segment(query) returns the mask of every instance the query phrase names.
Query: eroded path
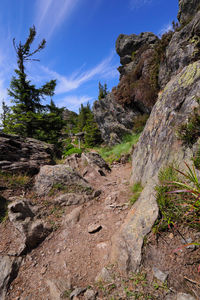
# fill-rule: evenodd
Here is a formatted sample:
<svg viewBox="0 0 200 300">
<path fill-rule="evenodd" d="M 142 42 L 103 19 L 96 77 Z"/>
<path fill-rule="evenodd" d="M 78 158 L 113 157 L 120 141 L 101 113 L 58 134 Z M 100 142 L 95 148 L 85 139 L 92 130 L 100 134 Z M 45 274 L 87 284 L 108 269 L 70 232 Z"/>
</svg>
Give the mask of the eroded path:
<svg viewBox="0 0 200 300">
<path fill-rule="evenodd" d="M 109 264 L 109 252 L 111 245 L 111 238 L 115 232 L 119 229 L 130 207 L 129 201 L 131 193 L 129 183 L 131 172 L 131 163 L 114 165 L 110 174 L 89 179 L 91 184 L 96 190 L 101 190 L 100 196 L 78 207 L 77 206 L 62 208 L 56 212 L 61 215 L 59 228 L 50 234 L 50 236 L 37 248 L 33 250 L 25 257 L 17 278 L 12 282 L 9 292 L 8 300 L 20 299 L 21 300 L 60 299 L 60 292 L 69 290 L 72 287 L 86 287 L 94 282 L 96 277 L 104 266 Z M 93 230 L 90 225 L 94 226 L 94 232 L 97 227 L 97 232 L 93 233 L 88 233 Z M 4 236 L 7 233 L 4 227 Z"/>
</svg>

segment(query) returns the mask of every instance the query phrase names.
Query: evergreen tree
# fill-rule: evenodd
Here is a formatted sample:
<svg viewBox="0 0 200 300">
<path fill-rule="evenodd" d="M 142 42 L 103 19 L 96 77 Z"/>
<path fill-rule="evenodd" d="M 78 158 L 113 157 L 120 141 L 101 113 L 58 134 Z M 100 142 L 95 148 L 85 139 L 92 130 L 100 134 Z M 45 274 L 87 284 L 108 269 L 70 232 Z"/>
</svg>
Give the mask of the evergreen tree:
<svg viewBox="0 0 200 300">
<path fill-rule="evenodd" d="M 4 129 L 6 121 L 7 117 L 7 116 L 10 112 L 10 108 L 6 105 L 4 99 L 2 101 L 2 112 L 1 117 L 2 125 L 1 125 Z"/>
<path fill-rule="evenodd" d="M 77 127 L 79 132 L 85 132 L 85 138 L 84 136 L 86 146 L 88 147 L 92 147 L 101 143 L 102 141 L 101 134 L 99 130 L 96 122 L 95 122 L 93 114 L 89 104 L 88 102 L 86 106 L 83 106 L 83 104 L 81 104 L 81 108 L 79 110 L 78 123 Z"/>
<path fill-rule="evenodd" d="M 107 93 L 108 94 L 107 86 L 106 82 L 103 86 L 99 81 L 99 91 L 98 100 L 100 100 L 106 97 Z"/>
<path fill-rule="evenodd" d="M 41 51 L 45 47 L 46 43 L 44 38 L 35 50 L 31 51 L 31 46 L 34 41 L 36 35 L 36 31 L 34 26 L 29 29 L 29 35 L 25 43 L 23 45 L 20 40 L 18 46 L 13 38 L 13 43 L 17 56 L 17 61 L 18 69 L 15 70 L 16 76 L 13 76 L 10 85 L 10 89 L 8 89 L 8 93 L 12 98 L 12 102 L 16 104 L 11 107 L 12 111 L 8 116 L 5 123 L 5 131 L 10 133 L 14 133 L 29 137 L 34 137 L 38 130 L 38 124 L 42 124 L 41 118 L 46 107 L 41 104 L 41 100 L 45 98 L 45 96 L 53 96 L 56 84 L 56 80 L 52 80 L 43 85 L 42 87 L 38 88 L 34 85 L 27 79 L 27 75 L 25 71 L 25 62 L 30 61 L 38 61 L 38 59 L 31 58 L 37 53 Z"/>
</svg>

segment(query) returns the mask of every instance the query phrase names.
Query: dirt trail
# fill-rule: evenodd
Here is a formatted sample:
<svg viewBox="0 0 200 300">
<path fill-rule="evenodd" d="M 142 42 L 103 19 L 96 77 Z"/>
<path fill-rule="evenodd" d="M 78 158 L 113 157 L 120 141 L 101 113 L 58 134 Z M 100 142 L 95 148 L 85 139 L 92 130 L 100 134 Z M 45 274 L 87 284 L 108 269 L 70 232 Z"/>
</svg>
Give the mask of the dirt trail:
<svg viewBox="0 0 200 300">
<path fill-rule="evenodd" d="M 131 193 L 129 183 L 131 172 L 131 163 L 122 165 L 122 164 L 113 165 L 111 173 L 106 176 L 100 176 L 97 178 L 92 178 L 90 184 L 97 190 L 103 191 L 100 196 L 89 202 L 82 205 L 81 208 L 79 221 L 74 224 L 66 224 L 64 220 L 69 213 L 75 208 L 75 206 L 62 209 L 61 214 L 61 226 L 55 231 L 37 248 L 24 258 L 24 262 L 20 269 L 18 276 L 12 284 L 9 291 L 8 300 L 13 300 L 17 299 L 24 300 L 35 300 L 50 299 L 50 290 L 55 293 L 54 298 L 57 299 L 55 284 L 65 290 L 69 289 L 71 284 L 72 287 L 86 287 L 94 282 L 95 278 L 102 268 L 109 263 L 109 252 L 111 245 L 111 238 L 115 232 L 119 229 L 130 207 L 129 200 Z M 94 223 L 98 223 L 101 227 L 99 231 L 92 234 L 88 232 L 88 226 Z"/>
</svg>

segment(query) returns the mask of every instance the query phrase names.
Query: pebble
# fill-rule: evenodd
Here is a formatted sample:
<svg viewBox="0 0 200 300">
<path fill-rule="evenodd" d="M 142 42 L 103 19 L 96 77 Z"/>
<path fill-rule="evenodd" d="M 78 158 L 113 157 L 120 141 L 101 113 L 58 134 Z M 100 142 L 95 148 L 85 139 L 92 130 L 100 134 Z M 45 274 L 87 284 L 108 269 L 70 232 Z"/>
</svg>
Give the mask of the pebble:
<svg viewBox="0 0 200 300">
<path fill-rule="evenodd" d="M 92 223 L 94 224 L 90 224 L 88 227 L 88 233 L 92 234 L 97 232 L 101 230 L 102 228 L 102 226 L 98 223 Z"/>
<path fill-rule="evenodd" d="M 168 272 L 164 272 L 155 267 L 153 267 L 153 271 L 154 277 L 155 277 L 159 280 L 164 283 L 166 280 L 168 276 Z"/>
</svg>

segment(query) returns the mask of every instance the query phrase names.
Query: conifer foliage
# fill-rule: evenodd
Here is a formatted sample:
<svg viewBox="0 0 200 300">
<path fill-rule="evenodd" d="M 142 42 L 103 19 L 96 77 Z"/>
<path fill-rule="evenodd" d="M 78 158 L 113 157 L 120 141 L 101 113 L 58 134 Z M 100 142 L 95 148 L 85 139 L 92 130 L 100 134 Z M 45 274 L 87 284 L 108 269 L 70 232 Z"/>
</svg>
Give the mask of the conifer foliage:
<svg viewBox="0 0 200 300">
<path fill-rule="evenodd" d="M 78 131 L 85 132 L 85 145 L 88 147 L 92 147 L 101 143 L 102 141 L 101 134 L 99 130 L 96 122 L 95 122 L 93 114 L 89 104 L 88 102 L 86 106 L 85 107 L 82 103 L 79 111 L 78 120 L 77 125 Z"/>
<path fill-rule="evenodd" d="M 11 108 L 11 112 L 6 117 L 4 121 L 4 131 L 10 133 L 18 134 L 27 137 L 32 137 L 52 142 L 48 132 L 44 132 L 51 126 L 51 134 L 53 130 L 57 130 L 58 117 L 60 119 L 61 123 L 58 127 L 62 127 L 61 110 L 57 109 L 56 111 L 55 103 L 51 102 L 50 106 L 45 106 L 40 102 L 47 96 L 53 97 L 56 84 L 56 80 L 52 80 L 46 83 L 39 88 L 32 84 L 27 77 L 25 65 L 26 61 L 40 61 L 32 57 L 46 47 L 46 42 L 44 38 L 35 50 L 31 50 L 32 43 L 34 42 L 36 35 L 35 25 L 29 29 L 29 35 L 24 44 L 20 41 L 18 45 L 13 38 L 13 44 L 17 57 L 17 64 L 18 68 L 15 71 L 16 75 L 12 77 L 8 93 L 12 100 L 11 100 L 14 104 Z M 53 122 L 55 118 L 57 122 Z M 56 124 L 56 128 L 54 128 L 54 124 Z M 47 113 L 48 109 L 50 113 Z M 49 136 L 46 139 L 45 136 Z M 55 140 L 54 136 L 53 140 Z"/>
</svg>

